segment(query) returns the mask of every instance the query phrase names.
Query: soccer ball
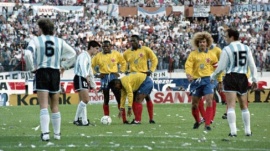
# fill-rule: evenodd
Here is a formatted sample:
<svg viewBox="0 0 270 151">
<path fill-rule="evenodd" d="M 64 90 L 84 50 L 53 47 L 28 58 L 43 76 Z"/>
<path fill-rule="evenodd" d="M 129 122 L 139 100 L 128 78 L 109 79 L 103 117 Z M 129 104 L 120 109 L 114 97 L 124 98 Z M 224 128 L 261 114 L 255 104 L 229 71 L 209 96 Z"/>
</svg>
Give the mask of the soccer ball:
<svg viewBox="0 0 270 151">
<path fill-rule="evenodd" d="M 100 121 L 101 121 L 102 124 L 106 125 L 110 125 L 112 122 L 112 120 L 110 116 L 103 116 Z"/>
</svg>

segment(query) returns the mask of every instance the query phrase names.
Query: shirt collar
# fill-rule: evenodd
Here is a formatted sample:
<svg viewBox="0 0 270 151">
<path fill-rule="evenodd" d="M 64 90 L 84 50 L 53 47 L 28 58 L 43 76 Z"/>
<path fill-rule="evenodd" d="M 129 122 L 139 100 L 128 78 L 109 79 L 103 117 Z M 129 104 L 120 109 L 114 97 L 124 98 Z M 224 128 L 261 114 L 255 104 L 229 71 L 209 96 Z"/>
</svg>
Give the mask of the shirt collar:
<svg viewBox="0 0 270 151">
<path fill-rule="evenodd" d="M 206 51 L 201 51 L 199 48 L 198 51 L 201 52 L 207 53 L 209 49 L 208 50 L 208 47 Z"/>
<path fill-rule="evenodd" d="M 140 48 L 143 46 L 139 45 L 138 49 L 142 49 Z M 135 49 L 134 50 L 132 46 L 131 50 L 134 51 Z M 137 50 L 137 49 L 136 48 L 136 50 Z"/>
</svg>

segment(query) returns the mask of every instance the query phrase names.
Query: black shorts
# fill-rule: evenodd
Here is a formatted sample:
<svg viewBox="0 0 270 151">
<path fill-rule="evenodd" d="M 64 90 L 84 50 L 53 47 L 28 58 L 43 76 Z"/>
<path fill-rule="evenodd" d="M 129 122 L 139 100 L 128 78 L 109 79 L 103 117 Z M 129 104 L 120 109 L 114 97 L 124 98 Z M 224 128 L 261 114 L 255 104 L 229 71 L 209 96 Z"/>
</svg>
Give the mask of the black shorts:
<svg viewBox="0 0 270 151">
<path fill-rule="evenodd" d="M 233 91 L 239 93 L 237 94 L 242 94 L 247 93 L 248 89 L 248 80 L 246 74 L 232 73 L 228 74 L 226 74 L 223 81 L 224 89 L 225 93 L 226 91 L 228 92 Z"/>
<path fill-rule="evenodd" d="M 89 86 L 87 81 L 86 78 L 76 75 L 75 74 L 73 81 L 73 83 L 75 91 L 78 91 L 84 89 L 89 89 Z"/>
<path fill-rule="evenodd" d="M 56 93 L 60 92 L 60 73 L 59 69 L 45 68 L 41 68 L 36 71 L 34 82 L 34 92 L 41 91 L 46 91 L 50 93 Z"/>
</svg>

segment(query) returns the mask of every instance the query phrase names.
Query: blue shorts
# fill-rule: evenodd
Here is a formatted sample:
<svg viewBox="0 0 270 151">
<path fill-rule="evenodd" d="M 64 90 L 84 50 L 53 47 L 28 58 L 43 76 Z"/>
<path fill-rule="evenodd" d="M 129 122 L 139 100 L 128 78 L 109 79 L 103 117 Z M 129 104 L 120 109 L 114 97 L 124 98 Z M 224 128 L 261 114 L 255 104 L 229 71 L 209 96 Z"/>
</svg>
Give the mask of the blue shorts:
<svg viewBox="0 0 270 151">
<path fill-rule="evenodd" d="M 119 78 L 114 75 L 116 74 L 107 74 L 109 75 L 105 75 L 101 80 L 101 88 L 99 89 L 109 89 L 108 86 L 109 82 L 113 80 L 113 79 L 117 79 Z"/>
<path fill-rule="evenodd" d="M 150 94 L 153 88 L 153 81 L 152 80 L 148 75 L 143 83 L 142 83 L 137 92 L 139 94 L 148 94 L 146 95 Z"/>
<path fill-rule="evenodd" d="M 200 78 L 192 81 L 190 85 L 190 93 L 193 97 L 194 96 L 200 97 L 208 94 L 212 94 L 214 93 L 214 89 L 215 85 L 211 83 L 210 78 L 211 77 L 202 77 L 204 78 Z"/>
</svg>

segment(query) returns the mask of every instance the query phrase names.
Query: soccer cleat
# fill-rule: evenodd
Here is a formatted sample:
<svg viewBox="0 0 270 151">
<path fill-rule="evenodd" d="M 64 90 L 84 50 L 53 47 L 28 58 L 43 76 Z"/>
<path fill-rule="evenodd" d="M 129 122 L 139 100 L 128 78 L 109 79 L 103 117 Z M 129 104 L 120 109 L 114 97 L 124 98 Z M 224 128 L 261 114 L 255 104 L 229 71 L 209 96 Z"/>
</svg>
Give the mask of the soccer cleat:
<svg viewBox="0 0 270 151">
<path fill-rule="evenodd" d="M 155 121 L 153 120 L 149 120 L 150 125 L 151 124 L 155 124 Z"/>
<path fill-rule="evenodd" d="M 87 121 L 89 122 L 87 124 L 83 124 L 81 120 L 77 119 L 79 120 L 73 122 L 74 125 L 81 126 L 89 126 L 90 124 L 89 118 Z"/>
<path fill-rule="evenodd" d="M 201 124 L 197 122 L 196 122 L 193 127 L 193 129 L 198 129 Z"/>
<path fill-rule="evenodd" d="M 54 134 L 54 139 L 56 140 L 60 140 L 61 138 L 61 133 L 57 134 Z"/>
<path fill-rule="evenodd" d="M 245 135 L 249 137 L 252 136 L 252 131 L 250 134 L 247 134 Z"/>
<path fill-rule="evenodd" d="M 205 130 L 210 131 L 211 131 L 211 128 L 208 124 L 206 127 L 205 125 Z"/>
<path fill-rule="evenodd" d="M 222 116 L 222 119 L 227 119 L 227 113 L 223 113 L 225 114 Z"/>
<path fill-rule="evenodd" d="M 73 124 L 78 126 L 83 124 L 82 123 L 82 122 L 78 117 L 77 121 L 74 121 Z"/>
<path fill-rule="evenodd" d="M 133 119 L 133 121 L 129 124 L 136 124 L 134 125 L 141 124 L 141 122 L 139 121 L 135 121 L 135 119 Z"/>
<path fill-rule="evenodd" d="M 130 124 L 129 121 L 124 121 L 123 124 Z"/>
<path fill-rule="evenodd" d="M 232 134 L 230 132 L 228 136 L 233 137 L 237 137 L 237 135 L 236 134 Z"/>
<path fill-rule="evenodd" d="M 45 133 L 42 133 L 41 136 L 41 140 L 44 141 L 49 141 L 50 137 L 49 134 L 49 132 Z"/>
</svg>

